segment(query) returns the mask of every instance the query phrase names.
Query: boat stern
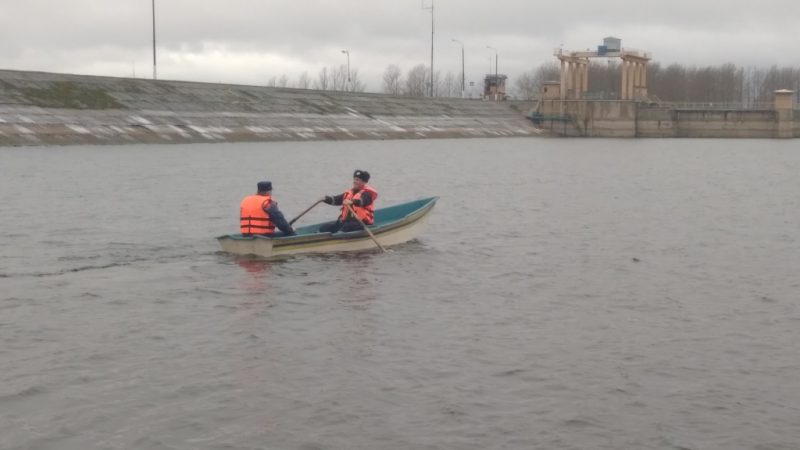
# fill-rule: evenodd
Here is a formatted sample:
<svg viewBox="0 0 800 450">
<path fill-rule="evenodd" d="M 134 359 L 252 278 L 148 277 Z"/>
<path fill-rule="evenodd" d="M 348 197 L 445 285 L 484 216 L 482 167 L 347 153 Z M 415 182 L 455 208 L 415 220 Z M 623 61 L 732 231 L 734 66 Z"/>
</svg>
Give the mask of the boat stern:
<svg viewBox="0 0 800 450">
<path fill-rule="evenodd" d="M 247 237 L 240 235 L 224 235 L 217 238 L 223 252 L 239 255 L 253 255 L 263 257 L 272 257 L 273 240 L 269 238 L 258 236 L 251 236 Z"/>
</svg>

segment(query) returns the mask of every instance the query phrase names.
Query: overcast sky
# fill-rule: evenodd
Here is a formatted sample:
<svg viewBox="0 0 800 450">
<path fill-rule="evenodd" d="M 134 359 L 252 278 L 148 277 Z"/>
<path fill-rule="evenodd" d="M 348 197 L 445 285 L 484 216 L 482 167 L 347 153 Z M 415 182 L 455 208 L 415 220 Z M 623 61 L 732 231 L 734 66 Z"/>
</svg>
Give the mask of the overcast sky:
<svg viewBox="0 0 800 450">
<path fill-rule="evenodd" d="M 500 72 L 512 78 L 553 58 L 553 49 L 562 45 L 566 49 L 594 48 L 609 34 L 620 38 L 624 47 L 651 51 L 654 60 L 664 64 L 706 65 L 730 62 L 740 65 L 800 65 L 800 0 L 713 0 L 628 1 L 434 0 L 436 27 L 434 57 L 435 70 L 460 72 L 461 48 L 450 39 L 460 39 L 466 46 L 466 80 L 479 81 L 488 70 L 495 53 L 486 46 L 498 48 Z M 357 68 L 369 91 L 380 91 L 380 76 L 389 64 L 399 64 L 404 73 L 416 64 L 430 64 L 431 15 L 417 0 L 156 0 L 156 20 L 159 78 L 265 85 L 269 78 L 286 74 L 293 83 L 304 70 L 314 79 L 320 68 L 346 63 L 342 48 L 350 51 L 352 69 Z M 117 76 L 152 77 L 152 31 L 151 0 L 0 0 L 0 68 Z"/>
</svg>

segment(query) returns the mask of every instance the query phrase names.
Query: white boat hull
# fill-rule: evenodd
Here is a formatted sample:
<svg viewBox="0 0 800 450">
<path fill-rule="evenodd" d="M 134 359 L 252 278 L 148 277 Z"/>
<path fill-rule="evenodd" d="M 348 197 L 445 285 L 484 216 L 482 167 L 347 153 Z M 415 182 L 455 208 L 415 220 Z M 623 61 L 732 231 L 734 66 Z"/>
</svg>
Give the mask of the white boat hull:
<svg viewBox="0 0 800 450">
<path fill-rule="evenodd" d="M 280 239 L 275 239 L 260 237 L 234 239 L 226 236 L 218 238 L 223 252 L 239 255 L 252 255 L 265 258 L 305 254 L 363 251 L 378 248 L 373 240 L 365 232 L 352 232 L 354 233 L 330 234 L 321 235 L 319 239 L 311 239 L 294 243 L 282 243 Z M 385 231 L 375 234 L 375 238 L 383 247 L 389 247 L 408 242 L 419 237 L 424 230 L 428 214 L 426 213 L 416 219 Z"/>
</svg>

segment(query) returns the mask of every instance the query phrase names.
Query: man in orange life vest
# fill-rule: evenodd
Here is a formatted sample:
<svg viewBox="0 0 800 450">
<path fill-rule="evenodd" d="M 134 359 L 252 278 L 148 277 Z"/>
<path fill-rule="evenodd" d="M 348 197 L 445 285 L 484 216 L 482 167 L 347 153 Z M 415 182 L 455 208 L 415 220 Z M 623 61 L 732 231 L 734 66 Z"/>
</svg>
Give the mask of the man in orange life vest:
<svg viewBox="0 0 800 450">
<path fill-rule="evenodd" d="M 240 205 L 240 231 L 242 235 L 249 236 L 255 235 L 272 236 L 275 232 L 276 227 L 286 235 L 295 235 L 294 231 L 278 208 L 277 202 L 273 201 L 271 196 L 272 184 L 270 181 L 262 181 L 257 183 L 257 194 L 246 196 L 242 201 Z"/>
<path fill-rule="evenodd" d="M 369 225 L 374 224 L 374 207 L 378 194 L 374 188 L 367 184 L 370 178 L 370 174 L 366 171 L 360 170 L 356 170 L 353 175 L 353 187 L 342 194 L 334 196 L 324 196 L 323 201 L 328 204 L 342 206 L 340 215 L 336 221 L 323 224 L 318 231 L 323 232 L 329 232 L 334 233 L 338 231 L 346 232 L 363 230 L 357 219 L 353 217 L 348 205 L 352 207 L 356 215 L 364 224 Z"/>
</svg>

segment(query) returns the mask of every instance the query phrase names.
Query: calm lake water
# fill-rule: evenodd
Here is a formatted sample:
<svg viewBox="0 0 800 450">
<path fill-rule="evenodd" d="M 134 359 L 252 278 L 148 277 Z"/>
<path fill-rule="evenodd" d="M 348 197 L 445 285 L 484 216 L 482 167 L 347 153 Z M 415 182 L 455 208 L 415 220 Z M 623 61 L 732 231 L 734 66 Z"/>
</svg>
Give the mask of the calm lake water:
<svg viewBox="0 0 800 450">
<path fill-rule="evenodd" d="M 0 149 L 0 449 L 696 449 L 798 449 L 800 445 L 800 149 L 798 141 L 738 140 L 633 140 L 495 139 L 475 140 L 286 143 Z M 301 257 L 279 262 L 239 259 L 219 253 L 215 236 L 237 231 L 239 202 L 261 179 L 272 179 L 280 206 L 290 219 L 325 194 L 339 193 L 349 186 L 354 168 L 370 170 L 382 205 L 439 194 L 426 234 L 393 252 Z M 299 222 L 307 224 L 335 218 L 337 209 L 321 204 Z"/>
</svg>

